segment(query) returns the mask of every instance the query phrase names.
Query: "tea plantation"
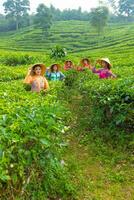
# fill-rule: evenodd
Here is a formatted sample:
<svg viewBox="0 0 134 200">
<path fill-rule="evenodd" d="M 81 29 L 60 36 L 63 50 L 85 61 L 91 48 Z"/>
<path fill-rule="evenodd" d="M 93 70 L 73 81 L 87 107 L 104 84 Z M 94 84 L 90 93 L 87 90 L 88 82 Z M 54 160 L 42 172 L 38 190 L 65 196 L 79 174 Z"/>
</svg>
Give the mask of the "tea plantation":
<svg viewBox="0 0 134 200">
<path fill-rule="evenodd" d="M 72 21 L 70 22 L 58 22 L 54 24 L 48 38 L 43 38 L 40 30 L 32 27 L 16 32 L 0 33 L 0 114 L 0 200 L 7 200 L 77 200 L 134 200 L 134 159 L 133 155 L 134 151 L 134 61 L 133 57 L 134 45 L 134 24 L 109 24 L 103 36 L 98 37 L 95 32 L 87 22 Z M 66 58 L 72 60 L 77 66 L 81 58 L 86 57 L 91 58 L 93 66 L 97 58 L 104 57 L 109 57 L 113 64 L 112 71 L 117 75 L 117 79 L 99 80 L 97 76 L 87 70 L 81 73 L 74 70 L 66 72 L 66 81 L 59 83 L 50 83 L 50 90 L 45 93 L 35 94 L 26 90 L 23 84 L 23 80 L 27 72 L 28 67 L 33 64 L 38 62 L 42 62 L 49 66 L 54 62 L 58 62 L 63 66 L 64 60 L 58 60 L 50 59 L 49 54 L 51 48 L 59 43 L 68 50 L 68 54 Z"/>
<path fill-rule="evenodd" d="M 89 22 L 71 21 L 65 21 L 63 22 L 55 22 L 50 31 L 48 38 L 43 38 L 41 30 L 34 27 L 23 29 L 17 32 L 0 33 L 0 49 L 13 50 L 17 50 L 37 52 L 48 52 L 49 49 L 58 44 L 66 47 L 69 52 L 77 52 L 97 49 L 106 50 L 112 49 L 112 52 L 118 52 L 125 49 L 125 52 L 129 50 L 134 48 L 134 43 L 133 39 L 134 35 L 134 23 L 126 24 L 109 24 L 106 29 L 104 34 L 100 37 L 99 41 L 96 33 L 94 29 L 90 26 Z"/>
</svg>

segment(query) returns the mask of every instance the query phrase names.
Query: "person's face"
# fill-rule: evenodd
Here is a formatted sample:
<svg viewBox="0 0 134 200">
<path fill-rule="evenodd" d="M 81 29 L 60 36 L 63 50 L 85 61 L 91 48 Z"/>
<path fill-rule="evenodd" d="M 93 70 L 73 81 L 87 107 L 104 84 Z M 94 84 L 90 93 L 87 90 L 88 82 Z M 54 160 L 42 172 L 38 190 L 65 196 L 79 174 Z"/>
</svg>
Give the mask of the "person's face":
<svg viewBox="0 0 134 200">
<path fill-rule="evenodd" d="M 70 67 L 71 66 L 71 62 L 67 62 L 67 66 Z"/>
<path fill-rule="evenodd" d="M 41 75 L 41 68 L 42 67 L 39 66 L 35 67 L 34 71 L 35 73 L 35 75 Z"/>
<path fill-rule="evenodd" d="M 103 68 L 107 68 L 107 64 L 108 65 L 105 61 L 102 61 L 101 64 Z"/>
<path fill-rule="evenodd" d="M 83 61 L 84 65 L 87 65 L 89 63 L 87 62 L 89 61 L 85 60 Z"/>
<path fill-rule="evenodd" d="M 54 65 L 53 70 L 55 71 L 59 70 L 58 69 L 57 65 Z"/>
</svg>

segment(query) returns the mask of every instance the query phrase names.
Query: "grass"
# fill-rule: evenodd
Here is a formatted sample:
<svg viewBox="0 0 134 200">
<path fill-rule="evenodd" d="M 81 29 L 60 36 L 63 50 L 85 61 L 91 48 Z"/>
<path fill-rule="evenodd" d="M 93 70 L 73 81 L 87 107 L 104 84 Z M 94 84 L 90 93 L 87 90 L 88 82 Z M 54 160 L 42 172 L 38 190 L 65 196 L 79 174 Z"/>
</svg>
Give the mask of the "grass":
<svg viewBox="0 0 134 200">
<path fill-rule="evenodd" d="M 75 92 L 73 96 L 71 101 L 68 97 L 69 106 L 72 111 L 72 115 L 73 121 L 71 125 L 71 133 L 66 136 L 69 145 L 64 155 L 65 162 L 67 165 L 72 178 L 72 182 L 76 187 L 78 192 L 77 197 L 78 200 L 117 200 L 134 200 L 134 163 L 133 154 L 125 150 L 119 145 L 115 149 L 109 142 L 105 143 L 101 138 L 93 137 L 94 133 L 91 133 L 95 130 L 85 130 L 84 126 L 79 129 L 78 127 L 82 126 L 82 124 L 77 124 L 79 120 L 84 115 L 80 116 L 80 106 L 81 96 L 79 96 L 79 93 Z M 103 135 L 106 130 L 99 130 L 98 128 L 98 132 Z M 85 113 L 85 118 L 82 120 L 88 120 Z M 99 132 L 102 131 L 102 133 Z"/>
<path fill-rule="evenodd" d="M 76 186 L 78 190 L 78 200 L 84 199 L 85 200 L 126 200 L 124 199 L 130 200 L 134 200 L 134 182 L 133 178 L 134 170 L 132 162 L 128 159 L 128 155 L 120 152 L 102 144 L 98 140 L 98 144 L 94 142 L 88 138 L 88 143 L 82 143 L 83 138 L 71 136 L 69 139 L 70 144 L 69 149 L 67 149 L 65 156 L 65 160 L 70 170 L 71 175 Z"/>
</svg>

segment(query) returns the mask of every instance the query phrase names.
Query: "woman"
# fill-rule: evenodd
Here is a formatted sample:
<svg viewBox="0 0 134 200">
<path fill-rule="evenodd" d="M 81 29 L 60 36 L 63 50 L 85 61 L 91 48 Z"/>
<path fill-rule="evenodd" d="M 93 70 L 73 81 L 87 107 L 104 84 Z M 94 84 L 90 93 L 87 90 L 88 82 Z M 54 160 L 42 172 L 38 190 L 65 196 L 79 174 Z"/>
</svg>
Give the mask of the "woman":
<svg viewBox="0 0 134 200">
<path fill-rule="evenodd" d="M 64 66 L 64 70 L 67 71 L 74 68 L 73 63 L 73 62 L 69 60 L 65 62 Z"/>
<path fill-rule="evenodd" d="M 93 68 L 92 70 L 94 74 L 95 73 L 98 74 L 100 79 L 101 79 L 116 78 L 117 76 L 116 75 L 112 73 L 111 68 L 112 66 L 109 59 L 107 58 L 102 58 L 98 60 L 97 59 L 97 63 L 98 63 L 103 67 L 100 69 Z"/>
<path fill-rule="evenodd" d="M 93 66 L 92 68 L 91 61 L 87 58 L 85 58 L 81 60 L 81 67 L 78 67 L 77 70 L 80 71 L 84 71 L 86 69 L 92 70 Z"/>
<path fill-rule="evenodd" d="M 36 64 L 34 65 L 30 68 L 26 77 L 25 78 L 24 82 L 26 85 L 30 85 L 31 89 L 31 91 L 35 92 L 39 92 L 38 93 L 42 90 L 46 90 L 49 89 L 49 85 L 48 82 L 44 76 L 45 70 L 45 66 L 42 64 Z"/>
<path fill-rule="evenodd" d="M 60 81 L 65 79 L 65 75 L 60 71 L 60 65 L 58 64 L 54 64 L 50 67 L 50 71 L 48 71 L 46 72 L 46 76 L 47 76 L 49 80 L 54 81 Z"/>
</svg>

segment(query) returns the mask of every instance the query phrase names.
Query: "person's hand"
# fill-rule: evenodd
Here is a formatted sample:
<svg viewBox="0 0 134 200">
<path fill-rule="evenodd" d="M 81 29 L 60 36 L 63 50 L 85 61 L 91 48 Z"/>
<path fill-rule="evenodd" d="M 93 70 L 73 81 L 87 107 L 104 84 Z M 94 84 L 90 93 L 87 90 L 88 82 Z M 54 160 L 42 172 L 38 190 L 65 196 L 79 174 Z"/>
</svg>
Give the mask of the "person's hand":
<svg viewBox="0 0 134 200">
<path fill-rule="evenodd" d="M 90 65 L 90 70 L 93 70 L 94 67 Z"/>
<path fill-rule="evenodd" d="M 32 67 L 28 68 L 28 75 L 30 75 L 32 68 L 30 68 Z"/>
<path fill-rule="evenodd" d="M 117 77 L 117 75 L 113 74 L 112 75 L 112 79 L 116 79 Z"/>
<path fill-rule="evenodd" d="M 96 60 L 95 65 L 98 64 L 100 64 L 100 61 L 98 60 Z"/>
</svg>

